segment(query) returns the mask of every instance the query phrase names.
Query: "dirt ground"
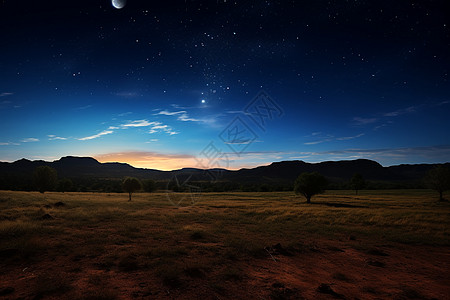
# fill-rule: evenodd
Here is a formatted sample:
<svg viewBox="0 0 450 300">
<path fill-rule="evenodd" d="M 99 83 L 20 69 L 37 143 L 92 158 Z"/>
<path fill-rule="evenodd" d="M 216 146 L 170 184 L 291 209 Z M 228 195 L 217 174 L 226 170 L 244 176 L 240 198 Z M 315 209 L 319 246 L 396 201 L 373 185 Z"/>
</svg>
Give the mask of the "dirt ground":
<svg viewBox="0 0 450 300">
<path fill-rule="evenodd" d="M 183 275 L 178 283 L 166 285 L 152 271 L 144 268 L 128 271 L 119 270 L 114 267 L 105 269 L 101 264 L 105 257 L 71 256 L 43 257 L 37 262 L 1 264 L 0 293 L 4 299 L 84 299 L 187 299 L 360 299 L 450 299 L 450 250 L 446 247 L 400 245 L 396 247 L 388 246 L 379 246 L 370 250 L 357 250 L 355 245 L 366 243 L 357 239 L 352 241 L 337 241 L 321 239 L 307 242 L 308 246 L 301 249 L 284 249 L 282 245 L 266 248 L 267 257 L 230 260 L 215 266 L 205 273 Z M 212 259 L 214 255 L 209 253 L 193 253 L 182 260 L 196 262 L 195 256 L 200 255 L 200 263 L 206 259 Z M 223 268 L 230 268 L 242 270 L 240 274 L 231 273 L 226 279 L 218 276 Z M 36 294 L 38 289 L 46 289 L 42 295 Z"/>
</svg>

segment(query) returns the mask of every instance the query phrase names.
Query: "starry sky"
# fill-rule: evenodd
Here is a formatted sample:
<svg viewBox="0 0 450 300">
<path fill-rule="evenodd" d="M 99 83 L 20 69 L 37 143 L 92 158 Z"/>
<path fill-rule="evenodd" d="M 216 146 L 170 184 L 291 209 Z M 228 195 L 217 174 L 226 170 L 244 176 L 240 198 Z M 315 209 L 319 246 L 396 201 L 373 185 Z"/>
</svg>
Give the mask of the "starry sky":
<svg viewBox="0 0 450 300">
<path fill-rule="evenodd" d="M 450 158 L 450 87 L 448 74 L 450 66 L 450 11 L 445 1 L 362 1 L 352 0 L 330 1 L 249 1 L 212 0 L 157 1 L 129 0 L 119 9 L 106 0 L 55 1 L 1 0 L 0 6 L 0 161 L 13 161 L 23 158 L 53 161 L 68 155 L 93 157 L 102 162 L 118 161 L 141 167 L 169 170 L 187 167 L 240 169 L 283 160 L 301 160 L 309 162 L 363 158 L 376 160 L 383 165 L 448 162 Z"/>
</svg>

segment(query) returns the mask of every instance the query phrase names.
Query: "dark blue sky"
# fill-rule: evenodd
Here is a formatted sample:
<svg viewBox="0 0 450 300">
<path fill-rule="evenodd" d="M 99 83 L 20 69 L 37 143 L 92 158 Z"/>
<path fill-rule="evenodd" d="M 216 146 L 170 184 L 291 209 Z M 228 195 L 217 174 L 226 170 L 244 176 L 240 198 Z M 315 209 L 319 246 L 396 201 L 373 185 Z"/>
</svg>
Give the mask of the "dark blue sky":
<svg viewBox="0 0 450 300">
<path fill-rule="evenodd" d="M 3 0 L 0 4 L 0 113 L 3 130 L 0 135 L 0 160 L 11 161 L 23 158 L 53 160 L 67 155 L 92 156 L 102 161 L 121 161 L 144 167 L 166 169 L 185 167 L 221 167 L 236 168 L 266 164 L 274 161 L 298 159 L 313 162 L 327 160 L 365 158 L 377 160 L 384 165 L 450 161 L 450 86 L 448 80 L 450 61 L 450 11 L 445 1 L 163 1 L 129 0 L 122 9 L 115 9 L 109 0 L 41 1 Z"/>
</svg>

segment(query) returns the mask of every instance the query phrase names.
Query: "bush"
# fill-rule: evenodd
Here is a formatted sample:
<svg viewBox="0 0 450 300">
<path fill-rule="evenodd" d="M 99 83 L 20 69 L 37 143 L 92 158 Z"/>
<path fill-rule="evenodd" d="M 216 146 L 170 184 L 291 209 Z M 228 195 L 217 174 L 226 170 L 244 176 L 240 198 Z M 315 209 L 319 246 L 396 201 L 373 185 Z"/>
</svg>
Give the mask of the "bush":
<svg viewBox="0 0 450 300">
<path fill-rule="evenodd" d="M 439 194 L 439 200 L 442 201 L 444 200 L 443 195 L 444 192 L 450 189 L 450 169 L 443 166 L 437 166 L 430 170 L 427 174 L 425 178 L 425 181 L 428 187 L 432 189 L 437 191 Z"/>
<path fill-rule="evenodd" d="M 294 190 L 296 194 L 302 194 L 306 199 L 308 204 L 312 196 L 319 194 L 324 192 L 328 182 L 325 177 L 320 174 L 316 172 L 310 173 L 305 172 L 300 175 L 295 181 Z"/>
<path fill-rule="evenodd" d="M 33 176 L 33 181 L 35 186 L 40 193 L 44 193 L 46 191 L 50 191 L 54 189 L 56 187 L 57 183 L 57 171 L 54 169 L 48 166 L 40 166 L 35 169 Z"/>
<path fill-rule="evenodd" d="M 150 193 L 156 191 L 157 188 L 156 183 L 154 180 L 150 179 L 143 181 L 143 187 L 144 191 Z"/>
</svg>

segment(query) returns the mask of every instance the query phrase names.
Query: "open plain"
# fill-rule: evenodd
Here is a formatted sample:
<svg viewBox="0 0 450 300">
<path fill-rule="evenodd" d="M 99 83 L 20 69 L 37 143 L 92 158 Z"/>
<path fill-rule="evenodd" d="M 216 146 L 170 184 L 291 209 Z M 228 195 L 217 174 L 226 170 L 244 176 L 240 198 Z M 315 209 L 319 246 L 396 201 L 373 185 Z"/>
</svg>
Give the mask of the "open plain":
<svg viewBox="0 0 450 300">
<path fill-rule="evenodd" d="M 180 193 L 137 193 L 129 203 L 126 194 L 78 193 L 45 193 L 0 191 L 0 298 L 11 299 L 337 299 L 448 299 L 450 292 L 450 203 L 437 201 L 437 194 L 427 190 L 362 191 L 356 196 L 353 191 L 329 191 L 312 199 L 312 204 L 306 204 L 304 199 L 291 192 L 269 193 L 206 193 L 194 196 Z"/>
</svg>

